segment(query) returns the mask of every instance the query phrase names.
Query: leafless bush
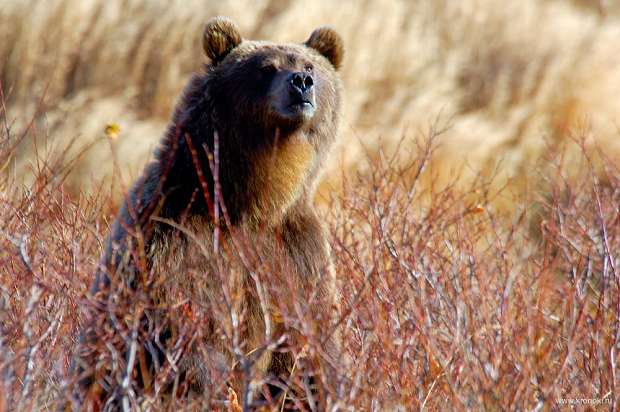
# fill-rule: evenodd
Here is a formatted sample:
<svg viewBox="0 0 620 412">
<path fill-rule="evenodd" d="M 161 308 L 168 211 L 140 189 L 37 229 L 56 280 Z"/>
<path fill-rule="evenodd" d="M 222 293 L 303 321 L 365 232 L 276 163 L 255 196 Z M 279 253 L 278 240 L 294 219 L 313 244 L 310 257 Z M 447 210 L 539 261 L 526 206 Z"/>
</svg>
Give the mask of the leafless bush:
<svg viewBox="0 0 620 412">
<path fill-rule="evenodd" d="M 585 147 L 576 159 L 553 151 L 538 169 L 546 182 L 525 198 L 516 198 L 511 212 L 494 210 L 492 182 L 479 176 L 469 187 L 434 184 L 437 171 L 432 158 L 437 132 L 431 129 L 406 163 L 381 151 L 371 157 L 372 173 L 347 180 L 342 195 L 334 198 L 326 214 L 343 312 L 335 325 L 309 315 L 309 308 L 294 300 L 282 267 L 260 266 L 253 280 L 281 302 L 281 321 L 296 328 L 306 340 L 289 348 L 299 360 L 287 383 L 304 389 L 304 375 L 314 374 L 318 391 L 290 392 L 289 404 L 307 408 L 313 401 L 320 410 L 449 410 L 453 409 L 528 410 L 557 409 L 559 399 L 599 398 L 617 408 L 620 301 L 620 261 L 616 255 L 620 247 L 620 172 L 602 157 L 597 161 Z M 237 410 L 251 407 L 251 399 L 228 389 L 227 382 L 236 376 L 259 391 L 269 378 L 258 373 L 254 365 L 263 349 L 279 350 L 282 342 L 266 321 L 263 343 L 259 348 L 244 348 L 242 322 L 250 316 L 238 304 L 248 289 L 233 282 L 224 254 L 212 263 L 224 287 L 217 301 L 207 307 L 200 294 L 185 288 L 200 279 L 201 273 L 187 273 L 187 285 L 179 284 L 178 302 L 164 307 L 155 307 L 147 292 L 122 287 L 104 303 L 86 298 L 110 218 L 109 200 L 91 195 L 74 199 L 63 193 L 63 171 L 52 158 L 41 162 L 34 185 L 24 188 L 3 175 L 0 196 L 0 410 L 46 410 L 72 401 L 67 396 L 69 359 L 75 349 L 85 312 L 105 308 L 112 323 L 101 323 L 97 352 L 107 354 L 98 361 L 109 362 L 121 391 L 118 398 L 124 407 Z M 235 363 L 221 365 L 208 347 L 197 346 L 197 359 L 207 360 L 211 385 L 204 397 L 187 399 L 169 394 L 183 392 L 179 361 L 206 332 L 215 329 L 222 335 L 222 347 L 235 354 Z M 174 324 L 174 334 L 163 346 L 165 362 L 154 377 L 145 374 L 139 346 L 159 336 L 161 324 Z M 321 354 L 323 338 L 339 327 L 344 344 L 342 358 L 333 363 L 336 375 L 303 362 L 304 356 Z M 1 140 L 8 142 L 41 132 L 34 127 L 16 133 L 5 119 Z M 194 239 L 205 247 L 245 251 L 248 245 L 215 242 L 211 233 L 207 239 Z M 151 389 L 143 394 L 133 389 L 139 371 Z M 9 151 L 0 160 L 3 165 L 13 153 Z M 316 398 L 302 402 L 300 394 Z"/>
<path fill-rule="evenodd" d="M 537 203 L 516 202 L 512 213 L 495 213 L 489 199 L 488 182 L 478 181 L 467 192 L 450 187 L 437 191 L 421 188 L 418 181 L 409 179 L 410 173 L 383 158 L 376 166 L 370 178 L 351 183 L 333 220 L 333 247 L 346 308 L 345 346 L 353 362 L 348 404 L 362 410 L 393 408 L 444 410 L 457 409 L 524 410 L 558 408 L 558 399 L 603 398 L 616 408 L 619 295 L 618 257 L 618 171 L 608 167 L 602 175 L 583 153 L 578 171 L 569 177 L 558 153 L 546 169 L 550 194 L 536 193 Z M 428 159 L 422 156 L 410 165 L 419 171 Z M 532 229 L 532 222 L 539 222 L 541 227 Z"/>
</svg>

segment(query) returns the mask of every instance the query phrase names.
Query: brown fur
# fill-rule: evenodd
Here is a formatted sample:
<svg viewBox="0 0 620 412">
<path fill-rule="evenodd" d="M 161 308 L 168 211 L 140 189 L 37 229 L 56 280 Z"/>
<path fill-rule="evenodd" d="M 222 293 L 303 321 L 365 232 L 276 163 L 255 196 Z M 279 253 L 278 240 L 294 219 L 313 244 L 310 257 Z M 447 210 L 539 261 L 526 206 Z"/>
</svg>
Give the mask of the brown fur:
<svg viewBox="0 0 620 412">
<path fill-rule="evenodd" d="M 145 293 L 156 310 L 153 314 L 174 338 L 176 331 L 171 309 L 179 300 L 191 302 L 194 310 L 209 319 L 209 327 L 198 332 L 198 337 L 180 364 L 187 377 L 193 377 L 194 389 L 200 392 L 213 380 L 214 373 L 234 363 L 230 348 L 220 337 L 229 325 L 216 323 L 227 318 L 224 289 L 239 296 L 233 311 L 243 317 L 243 349 L 250 353 L 264 344 L 266 322 L 272 324 L 274 339 L 286 332 L 294 343 L 302 334 L 285 321 L 301 307 L 309 306 L 310 319 L 327 319 L 337 306 L 334 280 L 325 233 L 311 203 L 320 171 L 335 138 L 341 111 L 341 84 L 335 69 L 341 64 L 343 49 L 339 36 L 332 29 L 318 28 L 303 45 L 243 41 L 234 24 L 225 18 L 215 18 L 205 28 L 204 49 L 211 62 L 203 73 L 193 78 L 176 110 L 171 124 L 153 163 L 149 165 L 132 190 L 112 229 L 92 293 L 105 309 L 91 311 L 76 369 L 82 373 L 81 388 L 89 390 L 113 387 L 119 381 L 109 377 L 104 385 L 96 378 L 109 373 L 106 363 L 94 363 L 105 354 L 98 352 L 99 328 L 114 308 L 107 306 L 119 290 Z M 212 169 L 216 142 L 219 146 L 219 174 L 224 218 L 217 221 L 222 235 L 218 255 L 214 253 L 215 202 L 219 198 Z M 279 374 L 292 366 L 291 355 L 274 357 L 266 351 L 254 365 L 259 372 Z M 298 103 L 292 84 L 295 73 L 305 79 L 304 104 Z M 335 355 L 337 343 L 332 337 L 318 352 Z M 266 309 L 261 304 L 259 286 L 264 287 Z M 107 390 L 107 397 L 120 397 L 119 391 Z M 146 386 L 148 380 L 142 372 L 141 385 Z M 316 356 L 315 366 L 323 362 Z M 283 290 L 288 299 L 281 299 Z"/>
<path fill-rule="evenodd" d="M 229 53 L 232 49 L 240 44 L 242 40 L 234 23 L 230 20 L 221 16 L 220 18 L 215 19 L 206 26 L 203 37 L 203 47 L 206 55 L 214 62 L 218 62 Z"/>
</svg>

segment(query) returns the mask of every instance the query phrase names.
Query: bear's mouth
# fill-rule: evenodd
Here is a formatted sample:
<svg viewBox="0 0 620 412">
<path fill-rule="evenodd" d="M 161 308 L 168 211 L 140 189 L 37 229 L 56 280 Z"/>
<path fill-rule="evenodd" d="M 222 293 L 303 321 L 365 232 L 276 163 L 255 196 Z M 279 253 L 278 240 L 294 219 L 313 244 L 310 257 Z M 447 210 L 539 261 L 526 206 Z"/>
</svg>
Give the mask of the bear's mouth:
<svg viewBox="0 0 620 412">
<path fill-rule="evenodd" d="M 310 109 L 314 110 L 314 105 L 311 101 L 307 100 L 302 100 L 291 103 L 288 107 L 289 109 L 294 110 L 303 110 Z"/>
<path fill-rule="evenodd" d="M 276 111 L 281 120 L 288 122 L 295 122 L 293 123 L 305 122 L 311 119 L 315 112 L 315 106 L 313 102 L 308 99 L 295 99 L 294 101 L 290 102 L 286 105 L 276 108 Z"/>
<path fill-rule="evenodd" d="M 308 99 L 296 99 L 287 106 L 287 111 L 294 115 L 303 115 L 303 117 L 309 118 L 313 115 L 315 110 L 314 103 Z"/>
<path fill-rule="evenodd" d="M 287 125 L 288 126 L 298 127 L 308 122 L 314 117 L 317 106 L 314 93 L 286 93 L 271 101 L 270 107 L 270 111 L 275 116 L 274 120 L 281 126 Z"/>
</svg>

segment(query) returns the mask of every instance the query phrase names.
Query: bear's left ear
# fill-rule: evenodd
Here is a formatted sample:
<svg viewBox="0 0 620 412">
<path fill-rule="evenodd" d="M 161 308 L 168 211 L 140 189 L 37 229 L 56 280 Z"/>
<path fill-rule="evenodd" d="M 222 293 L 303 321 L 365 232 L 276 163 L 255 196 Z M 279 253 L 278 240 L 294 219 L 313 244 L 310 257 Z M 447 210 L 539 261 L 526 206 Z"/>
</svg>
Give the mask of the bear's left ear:
<svg viewBox="0 0 620 412">
<path fill-rule="evenodd" d="M 305 43 L 306 46 L 316 50 L 329 60 L 336 70 L 340 68 L 344 54 L 344 47 L 342 39 L 338 33 L 333 29 L 329 27 L 321 27 L 314 30 L 307 41 Z"/>
<path fill-rule="evenodd" d="M 215 64 L 222 60 L 236 47 L 242 42 L 242 38 L 236 25 L 229 19 L 225 17 L 215 17 L 208 22 L 205 28 L 203 38 L 203 48 L 206 54 L 211 60 Z"/>
</svg>

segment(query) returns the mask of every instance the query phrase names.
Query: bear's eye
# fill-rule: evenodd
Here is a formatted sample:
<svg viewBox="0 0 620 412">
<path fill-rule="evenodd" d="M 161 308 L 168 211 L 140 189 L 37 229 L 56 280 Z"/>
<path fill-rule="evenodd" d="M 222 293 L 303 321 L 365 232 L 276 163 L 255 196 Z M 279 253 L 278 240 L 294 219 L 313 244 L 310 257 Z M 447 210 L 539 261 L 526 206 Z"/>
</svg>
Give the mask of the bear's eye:
<svg viewBox="0 0 620 412">
<path fill-rule="evenodd" d="M 304 68 L 305 71 L 309 73 L 312 73 L 313 71 L 313 66 L 310 64 L 306 64 Z"/>
<path fill-rule="evenodd" d="M 270 64 L 266 64 L 266 65 L 259 66 L 256 76 L 257 77 L 257 81 L 261 83 L 262 84 L 267 82 L 271 82 L 274 76 L 277 71 L 277 69 L 274 65 Z"/>
<path fill-rule="evenodd" d="M 276 69 L 275 65 L 271 64 L 268 64 L 261 67 L 260 66 L 260 70 L 261 74 L 265 75 L 269 75 L 275 73 L 277 69 Z"/>
</svg>

